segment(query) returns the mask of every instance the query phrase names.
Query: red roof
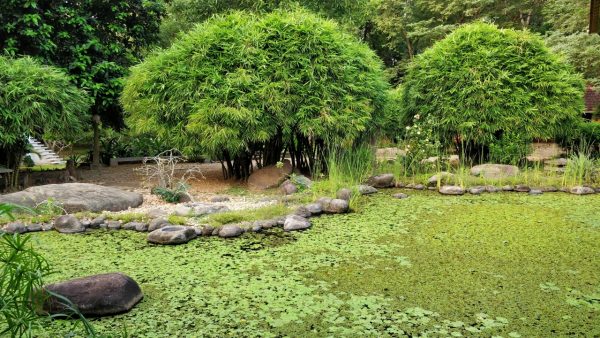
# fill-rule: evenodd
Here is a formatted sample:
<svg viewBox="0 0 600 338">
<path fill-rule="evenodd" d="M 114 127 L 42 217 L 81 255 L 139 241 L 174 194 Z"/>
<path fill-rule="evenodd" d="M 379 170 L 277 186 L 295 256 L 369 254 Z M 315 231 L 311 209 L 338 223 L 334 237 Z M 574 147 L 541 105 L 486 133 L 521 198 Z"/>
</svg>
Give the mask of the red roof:
<svg viewBox="0 0 600 338">
<path fill-rule="evenodd" d="M 584 98 L 585 100 L 585 111 L 588 112 L 594 112 L 600 104 L 600 92 L 596 90 L 593 89 L 592 86 L 587 86 Z"/>
</svg>

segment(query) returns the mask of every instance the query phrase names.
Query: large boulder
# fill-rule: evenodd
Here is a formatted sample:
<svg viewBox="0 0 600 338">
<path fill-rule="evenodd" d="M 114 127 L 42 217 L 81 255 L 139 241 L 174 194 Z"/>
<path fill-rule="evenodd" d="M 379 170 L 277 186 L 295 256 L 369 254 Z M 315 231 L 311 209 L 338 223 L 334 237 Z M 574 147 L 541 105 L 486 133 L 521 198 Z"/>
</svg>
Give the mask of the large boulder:
<svg viewBox="0 0 600 338">
<path fill-rule="evenodd" d="M 158 244 L 179 244 L 186 243 L 192 239 L 196 237 L 196 231 L 192 227 L 180 226 L 167 226 L 155 230 L 149 233 L 147 239 L 148 242 Z"/>
<path fill-rule="evenodd" d="M 133 192 L 124 191 L 117 188 L 85 183 L 65 183 L 63 184 L 53 184 L 31 187 L 22 191 L 0 196 L 0 203 L 10 203 L 30 207 L 34 207 L 40 203 L 51 199 L 62 206 L 66 211 L 71 213 L 75 212 L 86 211 L 98 212 L 103 211 L 119 211 L 140 206 L 143 202 L 143 198 L 141 194 Z"/>
<path fill-rule="evenodd" d="M 62 215 L 55 219 L 54 224 L 54 229 L 61 233 L 77 233 L 84 232 L 86 229 L 80 221 L 75 217 L 71 215 Z"/>
<path fill-rule="evenodd" d="M 249 176 L 248 181 L 248 185 L 251 189 L 256 190 L 264 190 L 272 188 L 277 188 L 292 172 L 292 166 L 289 160 L 285 160 L 282 167 L 279 168 L 275 165 L 267 166 L 262 168 L 255 171 Z"/>
<path fill-rule="evenodd" d="M 517 176 L 520 172 L 518 166 L 499 164 L 483 164 L 472 167 L 470 171 L 471 175 L 476 176 L 480 176 L 484 178 L 491 179 L 497 179 L 513 177 Z"/>
<path fill-rule="evenodd" d="M 45 286 L 44 290 L 50 293 L 48 298 L 44 300 L 43 307 L 44 311 L 51 314 L 64 313 L 69 313 L 69 308 L 65 305 L 64 301 L 51 294 L 57 294 L 67 299 L 85 316 L 90 316 L 94 317 L 112 315 L 127 312 L 144 297 L 138 284 L 131 278 L 121 273 L 108 273 L 70 280 Z"/>
</svg>

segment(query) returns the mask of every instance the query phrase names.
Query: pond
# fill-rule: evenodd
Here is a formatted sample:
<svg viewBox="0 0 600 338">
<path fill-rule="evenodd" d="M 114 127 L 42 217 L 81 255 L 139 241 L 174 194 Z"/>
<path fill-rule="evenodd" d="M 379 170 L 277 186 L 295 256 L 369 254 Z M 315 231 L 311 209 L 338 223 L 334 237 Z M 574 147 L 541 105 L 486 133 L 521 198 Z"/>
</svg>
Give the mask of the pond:
<svg viewBox="0 0 600 338">
<path fill-rule="evenodd" d="M 513 193 L 488 194 L 480 196 L 444 197 L 432 192 L 410 192 L 411 198 L 400 200 L 389 197 L 395 190 L 364 198 L 362 209 L 353 214 L 313 218 L 313 226 L 309 231 L 290 233 L 273 230 L 266 234 L 247 234 L 238 239 L 200 238 L 180 246 L 158 246 L 146 243 L 146 234 L 126 231 L 96 231 L 79 235 L 62 235 L 54 232 L 33 234 L 34 243 L 49 260 L 57 272 L 50 281 L 61 280 L 99 273 L 121 271 L 140 283 L 145 297 L 131 312 L 109 318 L 93 319 L 92 323 L 100 333 L 138 337 L 238 336 L 251 337 L 302 336 L 486 336 L 600 336 L 600 194 L 582 197 L 559 193 L 536 196 Z M 70 321 L 56 321 L 38 336 L 54 337 L 72 329 Z"/>
</svg>

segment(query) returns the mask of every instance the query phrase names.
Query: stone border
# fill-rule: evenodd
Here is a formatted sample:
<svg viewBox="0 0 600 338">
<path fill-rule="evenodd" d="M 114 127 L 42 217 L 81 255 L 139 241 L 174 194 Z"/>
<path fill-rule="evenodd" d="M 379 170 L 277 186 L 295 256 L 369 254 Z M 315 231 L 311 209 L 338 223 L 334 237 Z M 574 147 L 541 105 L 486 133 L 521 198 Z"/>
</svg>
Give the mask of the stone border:
<svg viewBox="0 0 600 338">
<path fill-rule="evenodd" d="M 55 230 L 61 233 L 81 233 L 93 229 L 120 230 L 129 230 L 149 233 L 148 242 L 159 244 L 181 244 L 199 236 L 217 236 L 223 238 L 232 238 L 240 236 L 247 232 L 257 232 L 275 227 L 283 227 L 283 231 L 296 231 L 308 229 L 312 226 L 310 218 L 325 214 L 341 214 L 349 212 L 349 202 L 355 190 L 361 195 L 368 195 L 377 193 L 378 189 L 397 188 L 420 190 L 434 190 L 443 195 L 457 196 L 466 194 L 479 195 L 483 193 L 510 192 L 527 193 L 531 195 L 540 195 L 547 192 L 565 192 L 576 195 L 588 195 L 600 193 L 600 187 L 576 186 L 569 189 L 552 187 L 532 188 L 526 185 L 506 186 L 500 188 L 492 185 L 484 186 L 475 186 L 467 188 L 454 185 L 444 185 L 439 188 L 435 187 L 427 187 L 422 184 L 404 184 L 400 182 L 396 182 L 393 174 L 383 174 L 368 178 L 367 184 L 359 185 L 353 190 L 346 188 L 341 189 L 336 193 L 337 198 L 322 197 L 315 202 L 298 207 L 292 214 L 267 220 L 250 221 L 213 227 L 209 225 L 192 226 L 171 225 L 166 218 L 162 217 L 155 218 L 148 223 L 138 222 L 129 222 L 124 224 L 120 221 L 107 220 L 106 216 L 102 215 L 92 220 L 87 219 L 79 220 L 71 215 L 63 215 L 56 218 L 52 224 L 31 224 L 27 225 L 17 222 L 8 223 L 1 231 L 8 233 L 21 233 Z M 410 197 L 403 193 L 398 193 L 391 196 L 398 199 Z"/>
</svg>

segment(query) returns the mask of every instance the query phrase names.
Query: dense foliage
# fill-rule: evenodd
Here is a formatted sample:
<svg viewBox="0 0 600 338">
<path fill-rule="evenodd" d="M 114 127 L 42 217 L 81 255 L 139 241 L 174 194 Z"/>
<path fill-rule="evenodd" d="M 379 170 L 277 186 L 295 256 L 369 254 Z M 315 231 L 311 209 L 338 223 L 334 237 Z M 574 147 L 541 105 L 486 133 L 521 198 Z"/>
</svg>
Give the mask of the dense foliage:
<svg viewBox="0 0 600 338">
<path fill-rule="evenodd" d="M 163 45 L 170 45 L 177 34 L 181 32 L 189 31 L 195 24 L 200 23 L 217 14 L 223 14 L 235 10 L 243 10 L 261 13 L 267 13 L 277 9 L 289 9 L 300 5 L 314 12 L 336 20 L 352 31 L 359 31 L 367 21 L 374 8 L 372 0 L 343 0 L 333 1 L 311 0 L 282 0 L 278 1 L 264 0 L 239 0 L 217 1 L 195 0 L 171 0 L 167 6 L 167 15 L 161 26 L 161 38 Z"/>
<path fill-rule="evenodd" d="M 14 169 L 18 168 L 22 157 L 26 150 L 28 136 L 67 139 L 69 135 L 80 131 L 82 127 L 82 116 L 89 108 L 91 101 L 85 92 L 79 89 L 71 83 L 69 77 L 61 70 L 54 67 L 42 65 L 29 57 L 14 59 L 0 56 L 0 122 L 0 164 Z"/>
<path fill-rule="evenodd" d="M 570 131 L 583 111 L 583 81 L 561 58 L 549 51 L 541 38 L 525 31 L 498 28 L 491 24 L 477 23 L 461 27 L 418 57 L 409 69 L 403 85 L 402 104 L 404 123 L 409 130 L 427 122 L 425 128 L 432 131 L 434 141 L 439 141 L 442 146 L 456 145 L 468 155 L 508 162 L 516 160 L 526 151 L 525 146 L 535 138 L 549 139 Z"/>
<path fill-rule="evenodd" d="M 166 50 L 156 53 L 134 68 L 126 83 L 122 99 L 125 109 L 130 115 L 128 120 L 133 130 L 142 133 L 152 132 L 164 139 L 170 139 L 187 154 L 203 152 L 227 165 L 227 172 L 237 177 L 246 177 L 251 170 L 253 158 L 261 165 L 274 164 L 280 160 L 284 151 L 289 151 L 296 168 L 313 167 L 327 144 L 348 145 L 367 134 L 372 134 L 388 123 L 384 115 L 388 86 L 379 60 L 371 50 L 351 36 L 341 32 L 334 22 L 322 19 L 302 10 L 290 12 L 276 11 L 261 17 L 241 12 L 215 18 L 197 27 Z"/>
<path fill-rule="evenodd" d="M 115 127 L 123 127 L 122 113 L 118 100 L 122 87 L 120 78 L 127 73 L 127 68 L 138 60 L 148 45 L 157 39 L 160 20 L 164 10 L 161 0 L 79 0 L 66 2 L 58 0 L 43 1 L 37 0 L 7 0 L 0 3 L 0 50 L 11 55 L 29 55 L 66 70 L 72 77 L 77 86 L 86 90 L 94 99 L 91 109 L 92 114 L 101 116 L 104 122 Z"/>
<path fill-rule="evenodd" d="M 567 35 L 556 33 L 550 35 L 545 39 L 552 50 L 565 56 L 566 60 L 570 63 L 575 66 L 576 70 L 582 74 L 588 83 L 593 84 L 600 89 L 600 35 L 581 32 L 573 34 Z"/>
</svg>

